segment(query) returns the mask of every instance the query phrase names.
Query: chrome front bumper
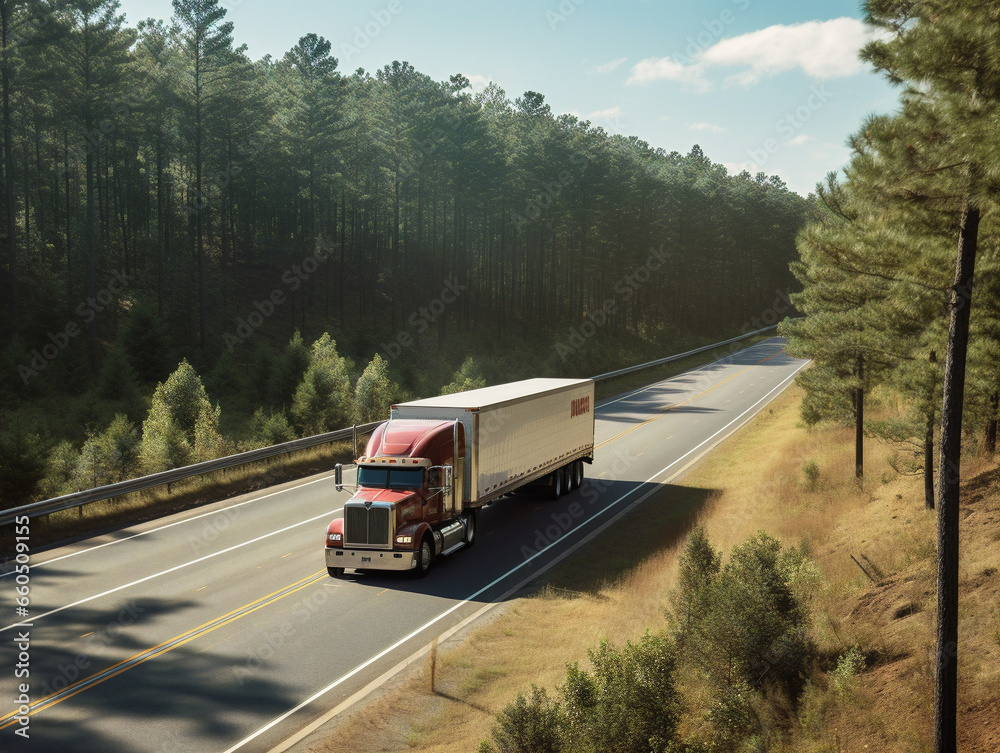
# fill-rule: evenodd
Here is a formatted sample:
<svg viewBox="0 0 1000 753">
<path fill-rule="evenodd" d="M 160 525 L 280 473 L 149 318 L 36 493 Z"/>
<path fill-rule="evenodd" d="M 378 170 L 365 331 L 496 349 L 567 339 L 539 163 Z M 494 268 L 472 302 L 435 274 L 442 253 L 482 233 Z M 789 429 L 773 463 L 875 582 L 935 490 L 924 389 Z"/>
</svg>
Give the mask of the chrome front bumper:
<svg viewBox="0 0 1000 753">
<path fill-rule="evenodd" d="M 418 552 L 396 552 L 389 550 L 374 550 L 326 547 L 325 556 L 327 567 L 334 567 L 364 569 L 393 570 L 404 571 L 414 569 L 417 564 Z"/>
</svg>

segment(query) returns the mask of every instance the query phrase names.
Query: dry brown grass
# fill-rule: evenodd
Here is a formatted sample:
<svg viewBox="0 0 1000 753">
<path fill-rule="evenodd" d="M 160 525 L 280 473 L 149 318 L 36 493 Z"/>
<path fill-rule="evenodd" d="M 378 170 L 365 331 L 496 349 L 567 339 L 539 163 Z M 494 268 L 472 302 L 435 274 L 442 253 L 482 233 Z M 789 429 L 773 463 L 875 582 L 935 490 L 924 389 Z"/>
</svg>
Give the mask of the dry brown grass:
<svg viewBox="0 0 1000 753">
<path fill-rule="evenodd" d="M 696 516 L 718 549 L 727 551 L 762 528 L 788 545 L 808 546 L 823 578 L 810 597 L 814 638 L 823 658 L 814 669 L 784 750 L 806 753 L 853 751 L 917 752 L 928 750 L 932 699 L 934 586 L 934 514 L 923 511 L 922 479 L 893 473 L 886 462 L 893 449 L 870 440 L 866 447 L 867 480 L 861 485 L 854 480 L 853 433 L 837 428 L 805 429 L 799 422 L 800 391 L 794 387 L 682 478 L 683 488 L 670 487 L 589 547 L 586 557 L 568 560 L 546 577 L 549 587 L 498 609 L 489 621 L 439 649 L 437 694 L 429 693 L 427 667 L 399 680 L 391 690 L 340 719 L 328 740 L 307 749 L 319 752 L 350 748 L 358 752 L 408 750 L 443 753 L 473 750 L 490 732 L 493 714 L 533 683 L 551 689 L 564 679 L 566 662 L 586 661 L 587 651 L 605 637 L 618 644 L 663 626 L 663 608 L 673 587 L 677 547 Z M 963 502 L 960 673 L 960 750 L 975 753 L 1000 751 L 1000 550 L 1000 472 L 993 461 L 974 460 L 966 464 Z M 640 542 L 636 562 L 602 578 L 582 565 L 624 540 Z M 869 662 L 865 671 L 838 684 L 836 658 L 857 645 Z M 810 485 L 803 470 L 810 460 L 820 468 L 817 482 Z M 852 554 L 877 576 L 874 584 L 851 559 Z"/>
</svg>

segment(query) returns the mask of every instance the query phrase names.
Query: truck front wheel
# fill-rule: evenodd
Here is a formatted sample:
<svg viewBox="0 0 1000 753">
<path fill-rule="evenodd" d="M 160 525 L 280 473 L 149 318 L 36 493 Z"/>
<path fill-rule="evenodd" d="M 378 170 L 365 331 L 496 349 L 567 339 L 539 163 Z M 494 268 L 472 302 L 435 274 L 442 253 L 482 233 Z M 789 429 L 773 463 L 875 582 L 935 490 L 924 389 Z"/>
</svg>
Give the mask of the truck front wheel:
<svg viewBox="0 0 1000 753">
<path fill-rule="evenodd" d="M 431 539 L 426 535 L 422 540 L 418 554 L 417 563 L 415 574 L 418 578 L 424 577 L 427 573 L 430 567 L 433 555 L 433 551 Z"/>
<path fill-rule="evenodd" d="M 327 569 L 330 577 L 339 579 L 343 577 L 344 573 L 344 567 L 328 567 Z"/>
</svg>

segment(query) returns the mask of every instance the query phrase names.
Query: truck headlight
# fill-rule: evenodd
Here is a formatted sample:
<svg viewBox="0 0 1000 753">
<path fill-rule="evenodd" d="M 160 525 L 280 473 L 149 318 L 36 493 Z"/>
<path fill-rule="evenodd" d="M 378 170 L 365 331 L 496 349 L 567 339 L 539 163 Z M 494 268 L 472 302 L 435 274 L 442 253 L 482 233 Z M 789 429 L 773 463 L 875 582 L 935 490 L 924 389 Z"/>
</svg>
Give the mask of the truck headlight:
<svg viewBox="0 0 1000 753">
<path fill-rule="evenodd" d="M 328 533 L 328 542 L 338 542 L 342 540 L 342 533 Z"/>
<path fill-rule="evenodd" d="M 396 536 L 395 539 L 396 544 L 408 544 L 412 543 L 412 536 L 406 535 L 408 536 Z"/>
</svg>

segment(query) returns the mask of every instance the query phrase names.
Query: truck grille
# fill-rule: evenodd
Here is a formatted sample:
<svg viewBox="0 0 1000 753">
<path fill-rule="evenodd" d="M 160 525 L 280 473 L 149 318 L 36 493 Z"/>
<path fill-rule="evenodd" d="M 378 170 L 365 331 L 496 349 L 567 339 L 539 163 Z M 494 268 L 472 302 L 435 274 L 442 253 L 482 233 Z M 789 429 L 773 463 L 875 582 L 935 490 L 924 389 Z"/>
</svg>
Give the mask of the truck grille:
<svg viewBox="0 0 1000 753">
<path fill-rule="evenodd" d="M 391 548 L 391 517 L 392 509 L 388 507 L 374 506 L 367 508 L 361 505 L 347 505 L 344 509 L 344 526 L 345 544 L 349 546 L 376 546 L 386 548 Z"/>
</svg>

